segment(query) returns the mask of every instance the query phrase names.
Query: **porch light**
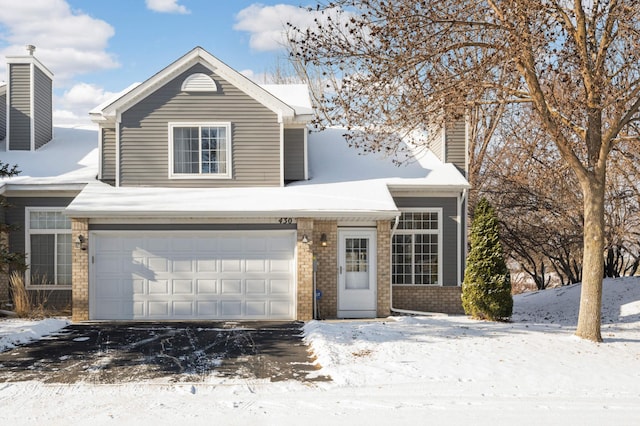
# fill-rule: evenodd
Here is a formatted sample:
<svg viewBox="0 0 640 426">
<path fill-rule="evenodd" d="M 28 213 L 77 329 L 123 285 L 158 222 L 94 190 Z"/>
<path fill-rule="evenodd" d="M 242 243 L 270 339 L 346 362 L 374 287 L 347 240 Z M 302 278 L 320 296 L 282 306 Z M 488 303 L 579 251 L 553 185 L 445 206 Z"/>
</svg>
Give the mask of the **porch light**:
<svg viewBox="0 0 640 426">
<path fill-rule="evenodd" d="M 87 242 L 86 238 L 82 235 L 79 235 L 76 240 L 75 245 L 77 249 L 86 250 L 87 250 Z"/>
<path fill-rule="evenodd" d="M 327 245 L 327 235 L 324 233 L 321 234 L 320 242 L 322 247 L 326 247 Z"/>
<path fill-rule="evenodd" d="M 309 242 L 308 238 L 306 234 L 303 234 L 302 243 L 306 244 L 310 243 Z"/>
</svg>

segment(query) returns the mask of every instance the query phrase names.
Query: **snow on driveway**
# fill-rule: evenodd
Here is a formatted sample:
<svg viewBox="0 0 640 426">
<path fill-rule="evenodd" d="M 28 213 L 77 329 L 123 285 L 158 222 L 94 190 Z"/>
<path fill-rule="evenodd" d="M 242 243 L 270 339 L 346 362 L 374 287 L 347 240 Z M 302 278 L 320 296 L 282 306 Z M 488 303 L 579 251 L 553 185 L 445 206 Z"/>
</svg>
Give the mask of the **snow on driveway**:
<svg viewBox="0 0 640 426">
<path fill-rule="evenodd" d="M 305 327 L 306 338 L 316 354 L 321 368 L 318 373 L 332 376 L 333 382 L 308 384 L 293 381 L 270 383 L 263 381 L 211 377 L 203 384 L 177 384 L 157 382 L 120 385 L 46 385 L 38 382 L 0 383 L 0 421 L 4 424 L 86 424 L 90 418 L 92 425 L 113 424 L 222 424 L 229 425 L 264 424 L 292 425 L 296 424 L 407 424 L 499 424 L 628 425 L 637 424 L 640 414 L 640 280 L 636 278 L 606 280 L 604 288 L 603 334 L 606 343 L 596 344 L 573 337 L 580 285 L 516 296 L 513 323 L 478 322 L 462 317 L 433 316 L 401 317 L 367 321 L 311 321 Z"/>
</svg>

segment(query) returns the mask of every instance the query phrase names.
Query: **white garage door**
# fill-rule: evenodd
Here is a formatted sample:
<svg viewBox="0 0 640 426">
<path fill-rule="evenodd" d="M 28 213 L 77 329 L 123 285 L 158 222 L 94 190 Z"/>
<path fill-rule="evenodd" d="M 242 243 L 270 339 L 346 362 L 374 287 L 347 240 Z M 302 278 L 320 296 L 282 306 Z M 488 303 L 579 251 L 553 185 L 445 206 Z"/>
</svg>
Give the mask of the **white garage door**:
<svg viewBox="0 0 640 426">
<path fill-rule="evenodd" d="M 225 231 L 173 232 L 155 231 L 133 232 L 93 231 L 90 236 L 90 318 L 98 320 L 225 319 L 295 319 L 295 262 L 294 258 L 295 232 L 247 232 Z"/>
</svg>

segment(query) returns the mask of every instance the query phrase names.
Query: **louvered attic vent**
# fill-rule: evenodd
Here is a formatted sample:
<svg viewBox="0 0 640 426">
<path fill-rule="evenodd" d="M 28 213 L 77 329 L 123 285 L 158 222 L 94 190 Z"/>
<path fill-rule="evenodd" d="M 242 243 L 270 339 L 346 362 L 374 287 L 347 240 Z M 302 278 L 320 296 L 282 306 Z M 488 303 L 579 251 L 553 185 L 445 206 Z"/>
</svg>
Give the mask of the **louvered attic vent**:
<svg viewBox="0 0 640 426">
<path fill-rule="evenodd" d="M 209 76 L 205 74 L 201 73 L 195 73 L 186 78 L 183 83 L 181 87 L 182 91 L 193 92 L 217 92 L 218 88 L 214 80 Z"/>
</svg>

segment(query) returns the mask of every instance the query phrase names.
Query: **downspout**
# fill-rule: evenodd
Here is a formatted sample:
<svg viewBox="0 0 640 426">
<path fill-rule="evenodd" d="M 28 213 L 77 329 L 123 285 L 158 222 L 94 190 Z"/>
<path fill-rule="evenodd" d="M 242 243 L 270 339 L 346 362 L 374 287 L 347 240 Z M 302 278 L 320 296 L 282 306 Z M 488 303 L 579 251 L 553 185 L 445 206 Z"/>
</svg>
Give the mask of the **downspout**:
<svg viewBox="0 0 640 426">
<path fill-rule="evenodd" d="M 393 305 L 393 284 L 391 279 L 390 281 L 390 311 L 395 313 L 415 315 L 433 315 L 433 312 L 426 312 L 409 310 L 394 308 Z M 390 239 L 392 240 L 395 233 L 399 224 L 400 216 L 399 214 L 395 219 L 393 227 L 391 231 Z M 390 257 L 393 255 L 390 253 Z M 392 261 L 392 259 L 389 260 Z"/>
<path fill-rule="evenodd" d="M 463 189 L 458 201 L 457 211 L 458 219 L 458 252 L 457 256 L 458 260 L 457 271 L 457 280 L 459 285 L 461 285 L 463 277 L 462 276 L 462 269 L 463 257 L 466 258 L 466 214 L 464 224 L 465 228 L 463 230 L 463 213 L 462 208 L 465 204 L 467 199 L 468 193 L 468 189 Z"/>
</svg>

